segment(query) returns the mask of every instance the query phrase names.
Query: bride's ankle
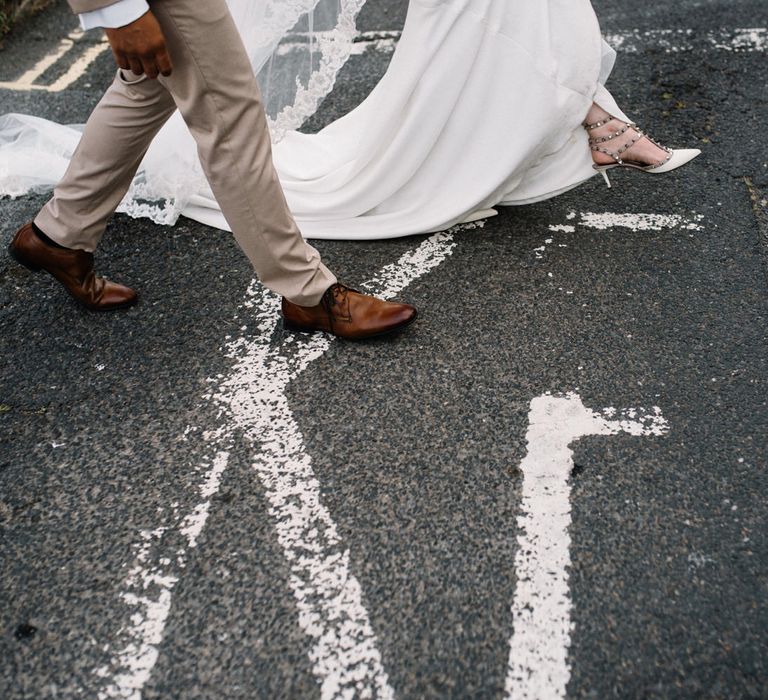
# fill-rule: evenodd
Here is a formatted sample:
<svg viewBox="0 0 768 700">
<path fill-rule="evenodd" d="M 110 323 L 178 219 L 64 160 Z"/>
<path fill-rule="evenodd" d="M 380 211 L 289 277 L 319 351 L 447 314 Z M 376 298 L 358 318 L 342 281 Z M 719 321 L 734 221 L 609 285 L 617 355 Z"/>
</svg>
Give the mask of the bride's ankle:
<svg viewBox="0 0 768 700">
<path fill-rule="evenodd" d="M 625 146 L 631 147 L 632 143 L 637 140 L 639 136 L 632 125 L 618 119 L 594 104 L 583 124 L 588 134 L 593 160 L 597 165 L 604 165 L 616 162 L 616 158 L 608 152 L 614 153 Z"/>
<path fill-rule="evenodd" d="M 612 118 L 608 112 L 594 102 L 584 120 L 584 124 L 587 125 L 606 121 Z"/>
<path fill-rule="evenodd" d="M 605 139 L 608 141 L 619 138 L 623 134 L 633 128 L 625 122 L 606 114 L 605 118 L 589 124 L 585 123 L 590 140 L 600 140 Z"/>
<path fill-rule="evenodd" d="M 606 120 L 586 125 L 589 135 L 593 161 L 598 165 L 606 165 L 623 161 L 628 162 L 632 161 L 645 165 L 662 164 L 669 156 L 669 150 L 658 144 L 641 131 L 634 123 L 626 122 L 608 115 Z"/>
</svg>

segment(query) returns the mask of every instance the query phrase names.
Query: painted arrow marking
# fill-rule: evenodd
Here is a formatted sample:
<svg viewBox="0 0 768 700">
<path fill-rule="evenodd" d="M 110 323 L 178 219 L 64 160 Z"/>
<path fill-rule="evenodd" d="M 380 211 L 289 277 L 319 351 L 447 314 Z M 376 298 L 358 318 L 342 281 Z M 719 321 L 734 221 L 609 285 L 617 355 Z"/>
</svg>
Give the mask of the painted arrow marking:
<svg viewBox="0 0 768 700">
<path fill-rule="evenodd" d="M 577 393 L 562 396 L 542 395 L 531 402 L 527 436 L 528 452 L 521 465 L 523 476 L 522 515 L 517 519 L 521 530 L 515 562 L 517 581 L 513 605 L 514 632 L 510 644 L 506 696 L 512 700 L 560 700 L 565 698 L 570 672 L 568 657 L 572 627 L 569 583 L 571 504 L 570 475 L 574 465 L 571 445 L 580 438 L 592 435 L 612 435 L 623 433 L 639 436 L 660 436 L 667 432 L 668 426 L 657 407 L 650 411 L 630 409 L 619 412 L 609 408 L 599 414 L 585 407 Z"/>
</svg>

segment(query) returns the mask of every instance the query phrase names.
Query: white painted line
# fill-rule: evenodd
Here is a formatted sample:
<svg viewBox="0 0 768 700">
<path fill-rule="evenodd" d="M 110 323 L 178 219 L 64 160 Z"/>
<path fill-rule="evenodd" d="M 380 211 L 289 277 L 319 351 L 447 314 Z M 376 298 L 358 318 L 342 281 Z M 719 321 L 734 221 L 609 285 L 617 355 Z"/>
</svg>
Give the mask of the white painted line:
<svg viewBox="0 0 768 700">
<path fill-rule="evenodd" d="M 162 571 L 171 561 L 152 562 L 153 548 L 157 547 L 169 528 L 160 527 L 155 530 L 141 532 L 143 542 L 138 546 L 135 563 L 128 575 L 120 596 L 125 604 L 136 612 L 130 618 L 136 632 L 131 641 L 114 656 L 113 665 L 123 670 L 117 675 L 109 678 L 109 665 L 98 669 L 95 673 L 100 677 L 109 679 L 108 685 L 99 692 L 98 698 L 140 698 L 141 690 L 148 680 L 158 657 L 158 647 L 162 640 L 164 629 L 170 609 L 173 589 L 178 580 L 178 576 Z M 210 508 L 210 498 L 218 491 L 221 477 L 228 463 L 229 452 L 220 452 L 215 455 L 211 466 L 206 471 L 199 490 L 203 499 L 181 522 L 178 529 L 186 540 L 188 549 L 196 548 L 198 537 L 207 520 Z M 188 551 L 176 552 L 176 564 L 183 568 L 188 560 Z"/>
<path fill-rule="evenodd" d="M 75 30 L 59 43 L 57 49 L 42 59 L 16 81 L 0 82 L 0 88 L 17 91 L 35 91 L 58 92 L 67 88 L 83 76 L 96 59 L 109 48 L 108 42 L 104 39 L 89 46 L 80 57 L 73 61 L 65 73 L 50 85 L 38 84 L 37 82 L 47 70 L 65 58 L 77 44 L 83 40 L 84 34 L 81 30 Z"/>
<path fill-rule="evenodd" d="M 46 56 L 39 61 L 29 70 L 22 75 L 15 83 L 21 87 L 25 86 L 30 87 L 42 74 L 56 63 L 62 58 L 72 49 L 76 42 L 82 38 L 83 34 L 82 30 L 75 30 L 65 38 L 61 40 L 56 50 Z"/>
<path fill-rule="evenodd" d="M 572 223 L 548 225 L 548 236 L 541 245 L 533 249 L 536 259 L 543 259 L 549 248 L 553 243 L 557 243 L 558 247 L 568 247 L 562 234 L 574 234 L 579 226 L 603 231 L 616 228 L 625 228 L 635 232 L 658 231 L 669 229 L 677 229 L 683 231 L 699 231 L 703 229 L 703 215 L 693 213 L 687 216 L 675 214 L 596 212 L 582 212 L 578 215 L 574 212 L 570 212 L 566 219 Z"/>
<path fill-rule="evenodd" d="M 658 231 L 677 228 L 690 231 L 699 231 L 703 229 L 701 222 L 705 218 L 698 213 L 688 217 L 674 214 L 630 213 L 621 213 L 605 212 L 601 213 L 587 212 L 582 212 L 579 225 L 600 230 L 618 227 L 626 228 L 635 231 Z"/>
<path fill-rule="evenodd" d="M 104 684 L 98 693 L 99 700 L 118 698 L 140 699 L 142 689 L 149 679 L 158 657 L 158 652 L 172 602 L 172 591 L 178 581 L 177 571 L 186 567 L 190 550 L 197 546 L 197 540 L 208 518 L 211 498 L 219 489 L 221 477 L 228 464 L 229 452 L 220 450 L 214 457 L 210 465 L 204 465 L 204 476 L 198 487 L 201 500 L 184 519 L 176 517 L 174 526 L 160 526 L 154 530 L 141 532 L 141 542 L 134 547 L 136 553 L 133 565 L 124 581 L 120 599 L 133 612 L 130 619 L 131 631 L 121 649 L 113 653 L 111 662 L 95 671 L 96 676 L 104 680 Z M 173 552 L 172 558 L 163 547 L 163 537 L 169 533 L 178 532 L 186 539 L 186 547 Z M 176 515 L 175 504 L 171 504 Z"/>
<path fill-rule="evenodd" d="M 59 92 L 64 90 L 69 87 L 82 77 L 97 58 L 107 51 L 110 47 L 108 43 L 100 43 L 89 47 L 69 68 L 66 72 L 47 88 L 49 92 Z"/>
<path fill-rule="evenodd" d="M 39 85 L 22 85 L 17 82 L 8 82 L 0 81 L 0 89 L 4 89 L 8 90 L 21 92 L 24 91 L 48 91 L 48 87 Z"/>
<path fill-rule="evenodd" d="M 700 32 L 689 29 L 632 30 L 625 32 L 611 33 L 605 36 L 606 41 L 620 53 L 640 53 L 649 49 L 661 50 L 667 53 L 679 53 L 699 50 L 710 51 L 723 51 L 733 53 L 764 53 L 768 47 L 768 28 L 743 28 L 723 29 L 706 32 Z"/>
<path fill-rule="evenodd" d="M 599 414 L 585 407 L 577 393 L 562 396 L 542 395 L 531 402 L 527 436 L 528 452 L 521 465 L 523 476 L 522 515 L 517 519 L 520 530 L 515 565 L 517 581 L 513 605 L 514 632 L 510 642 L 509 663 L 505 697 L 515 700 L 560 700 L 565 698 L 570 672 L 568 657 L 572 629 L 569 581 L 570 554 L 571 490 L 569 478 L 574 465 L 571 445 L 581 437 L 593 435 L 615 435 L 622 432 L 637 436 L 658 436 L 666 434 L 668 427 L 658 408 L 650 410 L 630 409 L 620 412 L 610 408 Z"/>
<path fill-rule="evenodd" d="M 735 30 L 732 37 L 723 41 L 719 41 L 713 37 L 715 47 L 726 51 L 743 52 L 765 52 L 768 48 L 768 28 L 748 28 Z"/>
<path fill-rule="evenodd" d="M 338 536 L 336 525 L 321 501 L 321 487 L 312 470 L 311 456 L 305 451 L 303 438 L 291 412 L 286 390 L 290 382 L 331 347 L 332 338 L 323 334 L 301 335 L 288 334 L 276 341 L 273 333 L 279 321 L 279 299 L 253 281 L 240 308 L 257 325 L 254 335 L 229 341 L 223 351 L 236 361 L 231 374 L 216 381 L 209 398 L 221 408 L 226 425 L 207 436 L 216 454 L 197 487 L 199 501 L 184 518 L 175 514 L 170 524 L 143 534 L 119 597 L 130 611 L 129 620 L 118 634 L 117 650 L 107 649 L 112 661 L 95 672 L 101 687 L 98 697 L 138 700 L 156 662 L 180 569 L 184 568 L 208 519 L 211 499 L 218 490 L 226 466 L 232 433 L 240 431 L 253 447 L 251 461 L 266 490 L 279 541 L 292 572 L 290 584 L 299 612 L 298 622 L 311 641 L 310 659 L 324 699 L 354 697 L 392 698 L 393 694 L 364 604 L 361 586 L 350 570 L 349 553 Z M 389 299 L 442 263 L 455 249 L 454 233 L 483 227 L 480 221 L 435 234 L 393 264 L 386 266 L 362 288 Z M 186 544 L 179 549 L 177 535 L 183 534 Z"/>
<path fill-rule="evenodd" d="M 168 529 L 160 527 L 153 531 L 142 531 L 142 543 L 138 546 L 134 565 L 127 576 L 120 597 L 127 606 L 135 610 L 131 618 L 134 641 L 130 642 L 116 655 L 115 664 L 120 670 L 117 674 L 110 676 L 110 666 L 98 668 L 95 675 L 109 682 L 98 694 L 98 698 L 124 698 L 139 700 L 141 696 L 141 689 L 148 679 L 157 659 L 158 649 L 171 603 L 172 590 L 178 580 L 177 576 L 163 573 L 160 566 L 155 566 L 151 563 L 153 550 Z"/>
<path fill-rule="evenodd" d="M 196 548 L 198 538 L 206 523 L 210 511 L 211 497 L 217 493 L 220 487 L 221 478 L 228 465 L 229 451 L 220 451 L 215 455 L 211 467 L 205 472 L 203 481 L 199 489 L 201 497 L 205 499 L 198 503 L 192 512 L 187 515 L 182 522 L 180 528 L 181 533 L 187 541 L 190 548 Z"/>
<path fill-rule="evenodd" d="M 454 233 L 483 228 L 485 221 L 458 225 L 447 232 L 437 233 L 431 236 L 417 248 L 401 257 L 397 262 L 385 267 L 373 278 L 360 286 L 366 291 L 386 299 L 391 299 L 414 281 L 423 276 L 444 261 L 453 251 L 457 244 L 454 240 Z"/>
<path fill-rule="evenodd" d="M 286 339 L 275 348 L 270 341 L 279 313 L 279 299 L 258 285 L 253 285 L 250 291 L 255 313 L 253 319 L 263 331 L 254 340 L 242 339 L 229 345 L 227 354 L 236 361 L 233 373 L 220 386 L 215 398 L 231 417 L 233 423 L 255 447 L 252 464 L 265 489 L 278 539 L 291 570 L 290 584 L 298 609 L 300 626 L 311 640 L 310 658 L 314 673 L 321 685 L 321 698 L 363 696 L 388 698 L 393 696 L 363 601 L 361 588 L 349 565 L 349 552 L 341 541 L 331 515 L 322 503 L 321 488 L 313 472 L 311 456 L 305 451 L 303 439 L 290 407 L 286 389 L 292 379 L 328 350 L 331 344 L 330 336 L 321 335 Z"/>
</svg>

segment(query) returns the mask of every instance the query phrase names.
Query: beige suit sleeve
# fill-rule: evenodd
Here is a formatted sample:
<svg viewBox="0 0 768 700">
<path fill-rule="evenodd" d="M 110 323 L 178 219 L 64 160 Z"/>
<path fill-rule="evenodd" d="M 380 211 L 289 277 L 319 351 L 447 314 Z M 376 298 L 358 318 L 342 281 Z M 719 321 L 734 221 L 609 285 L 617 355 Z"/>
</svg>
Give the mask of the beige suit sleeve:
<svg viewBox="0 0 768 700">
<path fill-rule="evenodd" d="M 68 0 L 69 5 L 75 13 L 83 13 L 98 10 L 116 4 L 120 0 Z"/>
</svg>

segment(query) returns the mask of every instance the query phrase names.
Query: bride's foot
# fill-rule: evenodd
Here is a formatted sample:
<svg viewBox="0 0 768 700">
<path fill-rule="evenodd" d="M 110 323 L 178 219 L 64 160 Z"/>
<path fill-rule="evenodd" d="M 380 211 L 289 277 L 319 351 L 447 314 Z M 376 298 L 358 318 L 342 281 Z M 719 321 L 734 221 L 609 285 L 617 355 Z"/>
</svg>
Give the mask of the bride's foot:
<svg viewBox="0 0 768 700">
<path fill-rule="evenodd" d="M 672 151 L 658 144 L 640 130 L 635 124 L 622 121 L 604 112 L 597 121 L 587 121 L 584 125 L 588 132 L 593 161 L 596 165 L 601 166 L 613 164 L 630 163 L 646 167 L 661 166 L 671 158 Z"/>
<path fill-rule="evenodd" d="M 614 117 L 595 104 L 590 111 L 584 124 L 589 136 L 589 142 L 595 169 L 603 175 L 607 185 L 611 186 L 607 170 L 619 167 L 636 169 L 647 173 L 662 174 L 680 167 L 700 155 L 700 149 L 670 149 L 660 145 L 644 133 L 633 123 L 623 121 Z"/>
</svg>

